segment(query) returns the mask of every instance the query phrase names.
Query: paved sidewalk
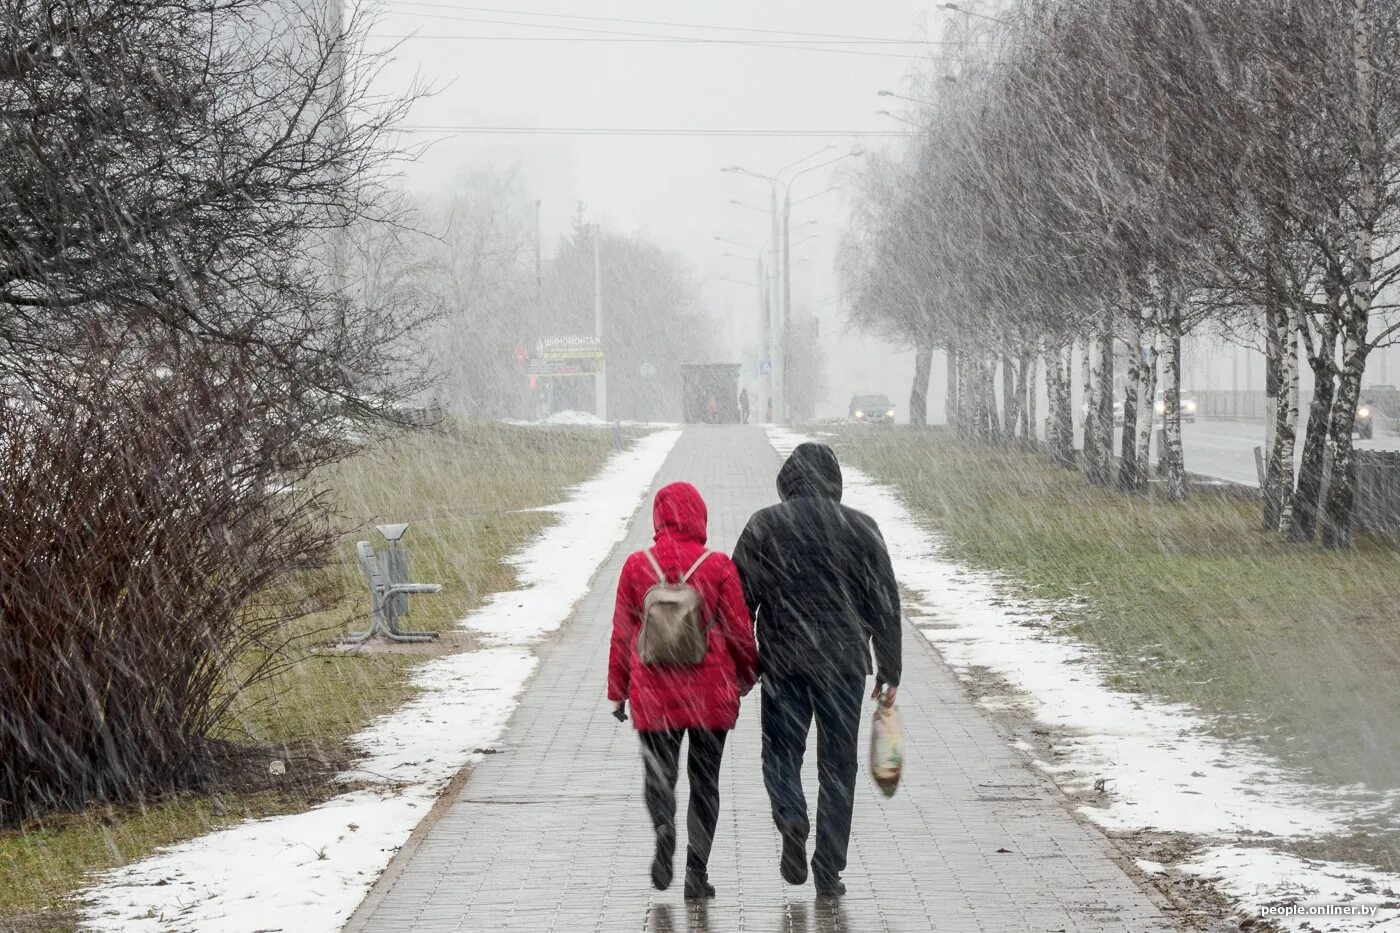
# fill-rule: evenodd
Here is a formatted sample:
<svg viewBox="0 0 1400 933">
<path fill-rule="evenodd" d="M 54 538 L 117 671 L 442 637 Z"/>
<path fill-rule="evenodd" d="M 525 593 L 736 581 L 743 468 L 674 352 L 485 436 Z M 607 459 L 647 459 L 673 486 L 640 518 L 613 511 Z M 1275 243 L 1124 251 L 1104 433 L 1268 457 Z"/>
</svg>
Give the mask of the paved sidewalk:
<svg viewBox="0 0 1400 933">
<path fill-rule="evenodd" d="M 613 720 L 603 696 L 614 583 L 625 555 L 651 541 L 650 497 L 558 641 L 541 650 L 542 663 L 500 745 L 502 752 L 483 760 L 439 819 L 398 857 L 346 929 L 358 933 L 481 931 L 703 931 L 784 933 L 882 931 L 1163 931 L 1177 928 L 1116 864 L 1110 843 L 1067 813 L 1055 790 L 965 697 L 955 678 L 920 634 L 906 628 L 904 678 L 899 700 L 906 730 L 906 772 L 898 795 L 885 801 L 865 773 L 864 741 L 846 896 L 838 905 L 816 902 L 812 886 L 786 886 L 778 875 L 779 844 L 760 777 L 757 690 L 748 699 L 724 760 L 722 814 L 709 870 L 718 897 L 700 907 L 683 901 L 685 778 L 681 774 L 677 881 L 667 893 L 649 888 L 651 837 L 641 794 L 641 764 L 633 730 Z M 684 434 L 657 478 L 658 485 L 684 478 L 696 484 L 709 502 L 711 545 L 729 551 L 751 512 L 776 500 L 774 480 L 779 462 L 760 428 L 693 428 Z M 815 803 L 814 742 L 808 753 L 808 801 Z"/>
</svg>

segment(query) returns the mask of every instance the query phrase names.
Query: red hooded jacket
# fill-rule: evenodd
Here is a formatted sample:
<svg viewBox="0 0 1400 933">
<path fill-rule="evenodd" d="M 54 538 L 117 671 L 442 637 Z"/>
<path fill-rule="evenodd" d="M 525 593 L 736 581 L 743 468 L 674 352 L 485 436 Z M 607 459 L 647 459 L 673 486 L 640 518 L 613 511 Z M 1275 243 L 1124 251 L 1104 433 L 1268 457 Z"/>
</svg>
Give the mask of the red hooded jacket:
<svg viewBox="0 0 1400 933">
<path fill-rule="evenodd" d="M 757 678 L 757 654 L 752 623 L 735 566 L 725 554 L 713 552 L 688 581 L 700 595 L 710 623 L 706 658 L 696 667 L 644 666 L 636 652 L 644 595 L 658 580 L 644 552 L 635 552 L 624 563 L 618 584 L 609 662 L 608 699 L 629 701 L 636 730 L 649 731 L 695 728 L 726 731 L 736 726 L 740 695 L 752 687 Z M 653 511 L 655 542 L 652 551 L 670 581 L 677 581 L 704 552 L 707 538 L 707 508 L 697 488 L 687 483 L 673 483 L 656 492 Z"/>
</svg>

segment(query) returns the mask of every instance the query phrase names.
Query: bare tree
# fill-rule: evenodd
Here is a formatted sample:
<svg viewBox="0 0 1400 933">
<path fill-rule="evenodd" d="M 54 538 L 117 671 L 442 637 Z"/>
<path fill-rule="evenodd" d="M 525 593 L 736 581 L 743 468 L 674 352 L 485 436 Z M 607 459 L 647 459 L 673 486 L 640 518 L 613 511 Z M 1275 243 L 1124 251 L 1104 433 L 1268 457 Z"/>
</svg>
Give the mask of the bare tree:
<svg viewBox="0 0 1400 933">
<path fill-rule="evenodd" d="M 316 599 L 268 587 L 324 560 L 332 529 L 315 477 L 395 419 L 426 380 L 413 334 L 426 315 L 395 292 L 352 280 L 344 256 L 349 231 L 360 222 L 391 222 L 398 208 L 382 184 L 395 159 L 385 135 L 408 102 L 376 99 L 366 91 L 377 61 L 355 51 L 363 20 L 300 15 L 259 0 L 136 0 L 113 4 L 9 0 L 0 31 L 0 420 L 1 496 L 32 536 L 12 536 L 0 552 L 0 820 L 95 799 L 128 798 L 189 783 L 207 773 L 213 728 L 239 691 L 277 666 L 285 620 L 316 607 Z"/>
</svg>

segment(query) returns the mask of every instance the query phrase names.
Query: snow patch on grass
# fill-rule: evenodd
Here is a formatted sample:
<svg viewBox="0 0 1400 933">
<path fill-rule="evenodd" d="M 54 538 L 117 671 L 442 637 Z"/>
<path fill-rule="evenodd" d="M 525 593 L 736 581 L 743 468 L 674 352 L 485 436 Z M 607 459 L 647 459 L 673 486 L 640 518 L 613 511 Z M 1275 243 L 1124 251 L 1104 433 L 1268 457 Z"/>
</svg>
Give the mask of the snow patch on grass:
<svg viewBox="0 0 1400 933">
<path fill-rule="evenodd" d="M 562 518 L 513 557 L 522 588 L 495 596 L 460 624 L 488 635 L 492 647 L 435 658 L 414 670 L 414 683 L 422 692 L 398 710 L 374 722 L 350 741 L 366 756 L 343 777 L 369 786 L 337 797 L 306 812 L 247 822 L 163 850 L 150 857 L 104 875 L 85 894 L 85 928 L 122 933 L 249 933 L 268 930 L 328 933 L 339 930 L 449 781 L 464 766 L 480 759 L 499 737 L 537 660 L 528 646 L 563 623 L 588 590 L 595 572 L 619 541 L 680 433 L 668 430 L 644 437 L 630 449 L 614 455 L 596 478 L 579 486 L 567 501 L 553 508 Z"/>
<path fill-rule="evenodd" d="M 1400 891 L 1400 876 L 1357 870 L 1339 863 L 1311 862 L 1305 875 L 1292 874 L 1302 860 L 1272 847 L 1238 849 L 1236 841 L 1309 838 L 1347 832 L 1358 822 L 1391 821 L 1400 805 L 1397 794 L 1378 794 L 1363 787 L 1323 788 L 1295 779 L 1272 757 L 1210 735 L 1207 722 L 1192 708 L 1113 690 L 1106 685 L 1106 664 L 1098 651 L 1053 632 L 1051 607 L 1014 598 L 998 575 L 969 569 L 944 559 L 938 538 L 920 525 L 893 487 L 880 484 L 858 469 L 844 464 L 845 503 L 870 515 L 881 527 L 900 583 L 918 597 L 904 612 L 965 680 L 978 668 L 990 669 L 1021 691 L 1031 716 L 1067 735 L 1056 762 L 1035 761 L 1072 795 L 1094 795 L 1097 804 L 1079 808 L 1083 815 L 1108 830 L 1125 831 L 1147 829 L 1191 834 L 1219 841 L 1194 861 L 1221 878 L 1220 888 L 1235 897 L 1259 887 L 1262 879 L 1277 879 L 1278 890 L 1304 891 L 1311 884 L 1335 897 L 1359 897 L 1372 888 Z M 1329 917 L 1327 930 L 1374 930 L 1377 917 Z M 809 437 L 770 427 L 769 440 L 783 456 Z M 1281 928 L 1303 930 L 1318 917 L 1275 917 Z M 1400 911 L 1393 906 L 1378 915 L 1400 925 Z M 1246 851 L 1248 859 L 1224 853 Z M 1107 793 L 1094 792 L 1100 780 Z"/>
<path fill-rule="evenodd" d="M 1394 930 L 1400 927 L 1400 886 L 1396 876 L 1344 863 L 1309 860 L 1267 849 L 1238 846 L 1216 846 L 1178 866 L 1180 870 L 1210 880 L 1239 903 L 1242 910 L 1250 915 L 1267 917 L 1285 929 L 1322 933 L 1348 933 L 1360 930 Z"/>
<path fill-rule="evenodd" d="M 518 590 L 494 595 L 463 624 L 497 644 L 529 644 L 557 629 L 569 612 L 559 612 L 560 603 L 570 607 L 588 591 L 594 573 L 625 534 L 640 499 L 649 492 L 652 480 L 682 432 L 673 430 L 649 434 L 630 449 L 614 456 L 596 478 L 583 483 L 569 500 L 548 510 L 558 513 L 559 523 L 511 559 L 522 587 Z"/>
</svg>

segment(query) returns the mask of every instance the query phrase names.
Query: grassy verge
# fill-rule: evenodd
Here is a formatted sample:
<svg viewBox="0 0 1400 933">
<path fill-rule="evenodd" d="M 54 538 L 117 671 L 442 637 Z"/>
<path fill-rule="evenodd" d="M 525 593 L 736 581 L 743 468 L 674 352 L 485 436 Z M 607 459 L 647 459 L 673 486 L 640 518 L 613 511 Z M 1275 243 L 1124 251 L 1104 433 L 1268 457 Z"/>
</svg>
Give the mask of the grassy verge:
<svg viewBox="0 0 1400 933">
<path fill-rule="evenodd" d="M 423 653 L 343 653 L 318 650 L 351 630 L 367 627 L 367 592 L 354 553 L 355 540 L 381 541 L 372 526 L 393 520 L 413 523 L 405 539 L 413 558 L 413 578 L 445 584 L 442 594 L 415 599 L 408 622 L 413 629 L 446 632 L 489 594 L 513 588 L 516 578 L 505 557 L 555 520 L 550 513 L 526 510 L 560 501 L 568 487 L 593 476 L 611 451 L 611 432 L 576 428 L 528 428 L 489 423 L 455 424 L 444 432 L 406 435 L 381 452 L 360 456 L 337 467 L 325 478 L 349 527 L 334 564 L 312 578 L 287 585 L 326 588 L 341 597 L 336 609 L 299 619 L 288 632 L 293 650 L 290 663 L 273 678 L 241 697 L 226 725 L 225 738 L 241 747 L 286 747 L 290 752 L 288 781 L 235 781 L 212 793 L 189 794 L 126 808 L 95 808 L 79 814 L 59 814 L 0 835 L 0 929 L 63 930 L 72 928 L 75 917 L 67 900 L 90 872 L 118 866 L 168 845 L 248 818 L 302 810 L 331 791 L 325 780 L 345 762 L 344 741 L 373 719 L 410 697 L 409 670 L 424 659 Z M 459 634 L 427 649 L 429 653 L 471 647 L 467 637 Z"/>
<path fill-rule="evenodd" d="M 1400 548 L 1365 538 L 1348 554 L 1327 553 L 1315 547 L 1286 545 L 1260 529 L 1260 505 L 1239 493 L 1199 492 L 1184 504 L 1169 504 L 1154 492 L 1138 497 L 1087 488 L 1078 473 L 1056 469 L 1040 456 L 968 446 L 940 433 L 841 429 L 832 440 L 851 463 L 900 489 L 909 505 L 944 537 L 957 558 L 1006 573 L 1032 595 L 1048 598 L 1082 597 L 1088 608 L 1074 617 L 1072 633 L 1104 648 L 1116 663 L 1116 686 L 1186 702 L 1219 717 L 1219 729 L 1227 735 L 1259 737 L 1269 749 L 1337 784 L 1366 782 L 1376 787 L 1400 787 L 1400 570 Z"/>
</svg>

